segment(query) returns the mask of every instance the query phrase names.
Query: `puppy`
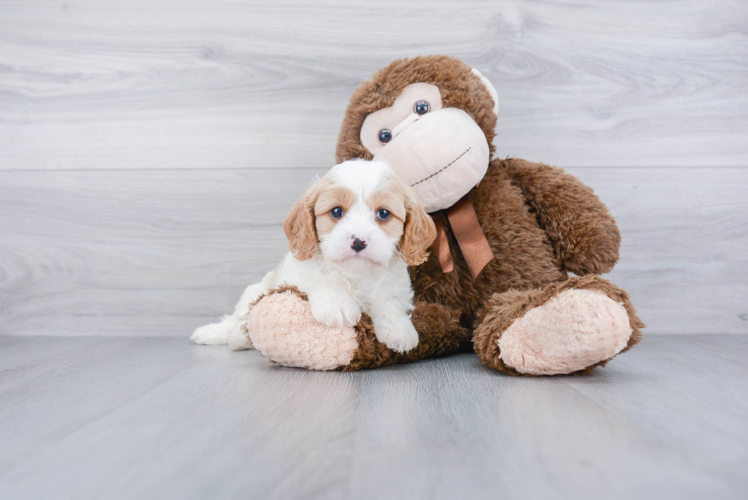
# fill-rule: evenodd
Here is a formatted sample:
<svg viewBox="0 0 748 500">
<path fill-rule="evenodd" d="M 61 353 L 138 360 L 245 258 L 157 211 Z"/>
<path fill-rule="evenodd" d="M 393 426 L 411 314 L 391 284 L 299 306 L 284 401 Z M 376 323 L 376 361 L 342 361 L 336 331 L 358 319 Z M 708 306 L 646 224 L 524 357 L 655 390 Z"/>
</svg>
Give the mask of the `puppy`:
<svg viewBox="0 0 748 500">
<path fill-rule="evenodd" d="M 278 267 L 266 275 L 261 282 L 247 287 L 233 313 L 219 322 L 198 328 L 190 338 L 198 344 L 228 344 L 235 350 L 251 348 L 251 342 L 241 330 L 241 319 L 248 313 L 249 305 L 271 289 L 284 284 L 294 285 L 308 296 L 312 313 L 316 320 L 328 326 L 356 326 L 363 311 L 371 317 L 378 340 L 396 352 L 406 352 L 418 345 L 418 335 L 410 319 L 413 297 L 407 266 L 420 264 L 426 260 L 428 248 L 436 237 L 435 226 L 410 187 L 401 182 L 385 162 L 354 160 L 338 164 L 313 185 L 291 210 L 283 226 L 289 241 L 290 251 Z"/>
</svg>

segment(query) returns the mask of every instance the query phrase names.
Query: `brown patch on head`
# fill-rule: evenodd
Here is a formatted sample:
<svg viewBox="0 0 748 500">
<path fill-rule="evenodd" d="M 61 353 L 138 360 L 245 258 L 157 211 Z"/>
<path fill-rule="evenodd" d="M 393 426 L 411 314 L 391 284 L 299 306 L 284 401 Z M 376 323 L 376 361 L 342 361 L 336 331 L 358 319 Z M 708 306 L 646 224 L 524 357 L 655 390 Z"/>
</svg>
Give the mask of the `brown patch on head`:
<svg viewBox="0 0 748 500">
<path fill-rule="evenodd" d="M 403 258 L 408 265 L 414 266 L 423 263 L 428 257 L 428 249 L 436 237 L 436 230 L 433 220 L 425 211 L 422 205 L 418 200 L 413 189 L 402 182 L 395 176 L 388 178 L 382 189 L 372 194 L 367 201 L 368 205 L 375 211 L 381 208 L 385 208 L 391 212 L 392 216 L 387 222 L 379 222 L 383 231 L 392 237 L 402 237 L 399 246 Z"/>
<path fill-rule="evenodd" d="M 493 98 L 479 77 L 473 73 L 471 67 L 455 58 L 444 56 L 434 55 L 405 59 L 399 59 L 375 73 L 371 80 L 361 83 L 351 98 L 341 127 L 336 150 L 337 163 L 354 158 L 372 159 L 372 154 L 361 144 L 360 137 L 361 126 L 368 115 L 374 112 L 391 106 L 406 86 L 420 82 L 436 85 L 440 90 L 443 107 L 461 108 L 472 117 L 484 132 L 492 155 L 494 151 L 493 142 L 497 117 L 493 110 Z"/>
<path fill-rule="evenodd" d="M 351 189 L 344 187 L 328 187 L 320 192 L 314 207 L 315 220 L 315 224 L 318 236 L 329 234 L 334 228 L 337 222 L 330 214 L 331 210 L 337 207 L 341 207 L 346 214 L 356 201 L 356 195 Z"/>
<path fill-rule="evenodd" d="M 380 209 L 386 209 L 392 214 L 388 221 L 381 221 L 377 220 L 379 227 L 390 237 L 394 239 L 400 238 L 403 234 L 407 213 L 404 194 L 402 188 L 397 184 L 403 184 L 395 178 L 392 178 L 387 181 L 382 189 L 372 194 L 367 201 L 368 206 L 376 213 Z"/>
<path fill-rule="evenodd" d="M 316 227 L 315 206 L 321 193 L 331 186 L 332 182 L 329 176 L 325 176 L 310 187 L 307 191 L 292 208 L 283 224 L 283 228 L 289 242 L 289 248 L 293 256 L 300 260 L 309 260 L 317 250 L 318 236 Z"/>
<path fill-rule="evenodd" d="M 416 266 L 421 264 L 427 260 L 428 256 L 428 250 L 435 239 L 437 235 L 435 225 L 432 219 L 425 211 L 412 189 L 408 187 L 409 194 L 406 198 L 406 208 L 408 213 L 405 225 L 403 238 L 401 243 L 400 250 L 406 263 L 411 266 Z"/>
</svg>

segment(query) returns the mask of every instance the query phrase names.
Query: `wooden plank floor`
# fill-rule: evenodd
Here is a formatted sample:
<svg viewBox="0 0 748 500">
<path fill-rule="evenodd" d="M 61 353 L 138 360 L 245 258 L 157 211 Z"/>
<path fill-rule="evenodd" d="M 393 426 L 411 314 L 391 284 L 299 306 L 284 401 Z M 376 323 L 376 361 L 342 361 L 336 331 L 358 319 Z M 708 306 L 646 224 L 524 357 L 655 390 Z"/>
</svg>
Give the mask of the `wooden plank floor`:
<svg viewBox="0 0 748 500">
<path fill-rule="evenodd" d="M 639 346 L 589 377 L 510 378 L 481 366 L 474 355 L 466 354 L 360 373 L 320 373 L 271 365 L 256 352 L 232 353 L 222 347 L 193 346 L 184 338 L 0 338 L 0 499 L 134 498 L 145 499 L 236 498 L 323 499 L 590 498 L 746 498 L 748 454 L 748 336 L 650 336 Z"/>
</svg>

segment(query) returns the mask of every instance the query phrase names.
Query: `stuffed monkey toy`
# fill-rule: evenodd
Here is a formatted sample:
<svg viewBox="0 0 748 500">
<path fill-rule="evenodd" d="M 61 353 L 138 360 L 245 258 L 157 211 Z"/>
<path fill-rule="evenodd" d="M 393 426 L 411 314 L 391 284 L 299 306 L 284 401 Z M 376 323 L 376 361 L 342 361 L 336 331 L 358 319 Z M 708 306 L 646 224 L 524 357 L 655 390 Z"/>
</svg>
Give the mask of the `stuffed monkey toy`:
<svg viewBox="0 0 748 500">
<path fill-rule="evenodd" d="M 416 304 L 411 318 L 419 334 L 419 346 L 405 354 L 391 351 L 377 341 L 369 318 L 364 316 L 355 328 L 327 328 L 315 323 L 305 295 L 290 287 L 274 290 L 255 302 L 245 327 L 255 348 L 271 360 L 286 365 L 325 370 L 357 370 L 413 361 L 460 350 L 471 345 L 484 365 L 512 375 L 551 375 L 589 372 L 638 343 L 642 325 L 626 292 L 598 275 L 611 271 L 618 258 L 620 235 L 613 217 L 591 189 L 559 168 L 523 160 L 492 158 L 498 107 L 497 90 L 476 70 L 449 56 L 428 56 L 394 61 L 356 89 L 345 114 L 336 150 L 336 161 L 358 158 L 387 160 L 398 175 L 414 190 L 436 224 L 438 235 L 427 262 L 410 269 Z"/>
</svg>

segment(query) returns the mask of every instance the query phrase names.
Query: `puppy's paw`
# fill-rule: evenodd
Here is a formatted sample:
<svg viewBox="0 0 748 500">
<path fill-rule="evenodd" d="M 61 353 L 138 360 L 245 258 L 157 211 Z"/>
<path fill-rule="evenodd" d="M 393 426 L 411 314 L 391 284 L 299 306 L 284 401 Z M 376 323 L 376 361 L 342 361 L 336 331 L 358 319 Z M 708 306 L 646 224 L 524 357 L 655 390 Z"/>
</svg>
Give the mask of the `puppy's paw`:
<svg viewBox="0 0 748 500">
<path fill-rule="evenodd" d="M 196 329 L 191 336 L 190 339 L 197 344 L 210 345 L 217 345 L 228 344 L 229 338 L 234 326 L 234 322 L 230 322 L 225 320 L 220 322 L 205 325 Z"/>
<path fill-rule="evenodd" d="M 310 299 L 312 314 L 317 321 L 329 327 L 338 327 L 343 326 L 352 327 L 356 325 L 360 319 L 362 313 L 361 309 L 354 299 L 348 295 L 344 294 L 337 294 L 333 295 L 320 295 Z"/>
<path fill-rule="evenodd" d="M 396 352 L 403 353 L 410 351 L 418 345 L 419 336 L 408 315 L 401 318 L 382 318 L 374 321 L 375 334 L 378 341 L 385 344 L 388 348 Z"/>
</svg>

